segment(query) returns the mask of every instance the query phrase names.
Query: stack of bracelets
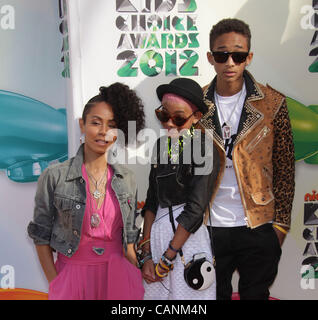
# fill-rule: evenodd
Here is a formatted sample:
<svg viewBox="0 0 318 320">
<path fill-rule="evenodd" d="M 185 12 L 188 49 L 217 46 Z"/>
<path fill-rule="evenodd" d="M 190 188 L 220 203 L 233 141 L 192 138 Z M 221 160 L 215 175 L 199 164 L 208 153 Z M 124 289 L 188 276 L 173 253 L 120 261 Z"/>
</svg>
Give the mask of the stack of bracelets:
<svg viewBox="0 0 318 320">
<path fill-rule="evenodd" d="M 174 266 L 173 261 L 176 257 L 172 259 L 168 258 L 166 255 L 166 251 L 165 251 L 160 260 L 156 265 L 155 268 L 156 275 L 160 278 L 162 278 L 167 277 L 169 272 L 173 270 Z M 146 261 L 152 259 L 152 256 L 150 251 L 146 251 L 142 250 L 143 246 L 151 241 L 149 236 L 144 238 L 138 243 L 137 248 L 137 257 L 140 269 L 142 268 Z M 178 253 L 182 250 L 175 249 L 171 244 L 171 240 L 169 244 L 169 249 L 170 249 L 176 253 Z M 165 271 L 164 273 L 160 273 L 158 268 L 160 267 L 160 268 Z"/>
<path fill-rule="evenodd" d="M 166 256 L 166 251 L 162 256 L 159 262 L 159 263 L 156 264 L 155 269 L 156 274 L 159 278 L 163 278 L 168 276 L 169 271 L 172 271 L 174 266 L 172 261 L 168 258 Z M 162 275 L 159 271 L 158 269 L 159 265 L 162 270 L 166 270 L 165 271 Z M 176 258 L 172 259 L 173 260 Z"/>
<path fill-rule="evenodd" d="M 140 241 L 137 246 L 137 259 L 139 264 L 139 268 L 141 269 L 146 261 L 152 259 L 152 256 L 150 251 L 143 251 L 142 248 L 145 244 L 150 242 L 150 236 L 146 237 L 141 240 Z"/>
<path fill-rule="evenodd" d="M 158 264 L 156 265 L 155 270 L 156 273 L 158 277 L 162 278 L 167 276 L 169 272 L 173 270 L 174 265 L 173 264 L 173 260 L 177 257 L 171 258 L 173 259 L 167 258 L 166 253 L 168 251 L 165 251 L 165 252 L 162 256 Z M 169 243 L 169 249 L 176 253 L 176 254 L 180 253 L 181 250 L 179 249 L 175 249 L 171 244 L 171 240 Z M 165 270 L 166 271 L 162 274 L 159 272 L 158 267 L 159 267 L 163 270 Z"/>
</svg>

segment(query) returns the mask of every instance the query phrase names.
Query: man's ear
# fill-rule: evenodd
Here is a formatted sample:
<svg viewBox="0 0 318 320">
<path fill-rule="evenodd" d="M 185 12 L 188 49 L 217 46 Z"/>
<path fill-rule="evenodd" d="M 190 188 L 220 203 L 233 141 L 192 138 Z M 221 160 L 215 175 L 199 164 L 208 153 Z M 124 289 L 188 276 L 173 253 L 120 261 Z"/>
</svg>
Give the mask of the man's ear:
<svg viewBox="0 0 318 320">
<path fill-rule="evenodd" d="M 209 52 L 207 52 L 207 58 L 209 62 L 213 67 L 214 65 L 214 59 L 212 54 L 209 50 Z"/>
<path fill-rule="evenodd" d="M 253 52 L 249 52 L 249 56 L 248 54 L 246 61 L 246 66 L 247 66 L 252 62 L 253 56 Z"/>
</svg>

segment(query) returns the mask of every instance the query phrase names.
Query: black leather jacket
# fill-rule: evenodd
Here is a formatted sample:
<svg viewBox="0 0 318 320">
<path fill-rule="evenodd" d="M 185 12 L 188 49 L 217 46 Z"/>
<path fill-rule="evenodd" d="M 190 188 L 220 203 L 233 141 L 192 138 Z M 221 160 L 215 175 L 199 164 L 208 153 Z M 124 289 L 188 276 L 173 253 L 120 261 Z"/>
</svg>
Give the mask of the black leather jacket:
<svg viewBox="0 0 318 320">
<path fill-rule="evenodd" d="M 209 138 L 199 130 L 195 130 L 200 134 L 195 134 L 183 144 L 183 152 L 179 155 L 177 164 L 171 157 L 165 157 L 168 149 L 168 141 L 167 137 L 163 137 L 157 140 L 156 147 L 154 151 L 151 168 L 149 176 L 149 184 L 146 201 L 142 211 L 143 215 L 147 209 L 156 214 L 159 205 L 163 208 L 185 203 L 184 209 L 176 219 L 188 232 L 194 233 L 202 225 L 204 214 L 212 195 L 220 165 L 220 160 L 218 152 L 211 139 Z M 201 162 L 198 155 L 202 157 Z"/>
</svg>

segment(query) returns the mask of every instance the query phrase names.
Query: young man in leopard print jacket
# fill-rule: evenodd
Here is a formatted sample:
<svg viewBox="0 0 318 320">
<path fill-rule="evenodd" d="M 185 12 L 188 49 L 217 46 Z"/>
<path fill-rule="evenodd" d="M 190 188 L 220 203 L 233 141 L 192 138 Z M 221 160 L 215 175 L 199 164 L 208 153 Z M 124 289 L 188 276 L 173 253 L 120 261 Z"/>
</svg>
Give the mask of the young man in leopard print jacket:
<svg viewBox="0 0 318 320">
<path fill-rule="evenodd" d="M 237 269 L 240 275 L 239 292 L 241 299 L 268 299 L 270 286 L 275 279 L 281 254 L 281 245 L 289 229 L 294 191 L 294 173 L 295 167 L 293 137 L 285 97 L 271 87 L 258 84 L 245 68 L 252 60 L 253 54 L 250 50 L 251 36 L 249 26 L 242 21 L 235 19 L 224 19 L 214 26 L 210 33 L 210 52 L 208 52 L 208 61 L 213 65 L 217 75 L 210 84 L 204 88 L 205 101 L 209 109 L 200 122 L 201 129 L 212 129 L 214 142 L 218 148 L 222 163 L 219 177 L 211 201 L 211 222 L 216 261 L 217 299 L 230 299 L 232 292 L 232 273 Z"/>
</svg>

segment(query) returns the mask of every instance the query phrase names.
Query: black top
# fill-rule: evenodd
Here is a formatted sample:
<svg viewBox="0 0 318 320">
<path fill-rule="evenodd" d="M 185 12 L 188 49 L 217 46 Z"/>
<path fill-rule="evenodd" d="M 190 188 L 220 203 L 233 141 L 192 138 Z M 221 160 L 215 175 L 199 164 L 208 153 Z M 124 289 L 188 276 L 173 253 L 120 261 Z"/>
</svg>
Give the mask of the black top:
<svg viewBox="0 0 318 320">
<path fill-rule="evenodd" d="M 202 225 L 204 214 L 213 191 L 220 166 L 220 160 L 218 152 L 211 139 L 199 130 L 195 130 L 193 134 L 188 133 L 179 139 L 172 140 L 165 136 L 157 140 L 153 153 L 151 169 L 149 176 L 149 184 L 146 201 L 142 212 L 144 215 L 145 210 L 149 210 L 156 214 L 159 205 L 163 208 L 185 203 L 184 209 L 176 220 L 180 224 L 189 232 L 193 233 Z M 179 152 L 176 146 L 179 145 Z"/>
</svg>

